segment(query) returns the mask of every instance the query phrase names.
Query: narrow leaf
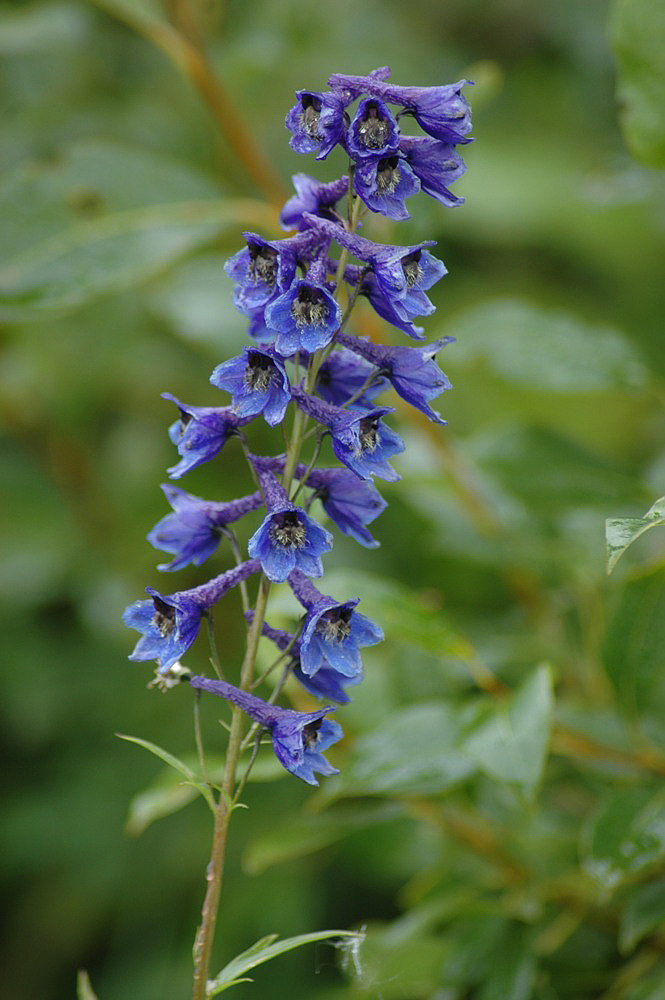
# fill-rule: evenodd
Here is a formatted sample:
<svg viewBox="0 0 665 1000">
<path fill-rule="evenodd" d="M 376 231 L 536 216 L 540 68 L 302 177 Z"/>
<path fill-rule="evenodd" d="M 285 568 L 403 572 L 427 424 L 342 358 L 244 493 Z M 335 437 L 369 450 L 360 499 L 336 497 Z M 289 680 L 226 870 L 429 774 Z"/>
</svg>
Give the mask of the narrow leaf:
<svg viewBox="0 0 665 1000">
<path fill-rule="evenodd" d="M 86 970 L 81 969 L 78 973 L 77 978 L 77 1000 L 98 1000 L 97 995 L 92 988 L 88 974 Z"/>
<path fill-rule="evenodd" d="M 652 527 L 665 524 L 665 497 L 660 497 L 641 518 L 615 518 L 606 520 L 607 564 L 607 572 L 610 574 L 623 554 L 630 545 L 645 532 Z"/>
<path fill-rule="evenodd" d="M 198 776 L 181 760 L 162 748 L 151 742 L 135 737 L 124 734 L 119 733 L 115 734 L 120 738 L 127 741 L 141 746 L 162 760 L 181 774 L 201 793 L 208 803 L 212 809 L 214 804 L 210 790 L 206 784 L 202 782 Z"/>
<path fill-rule="evenodd" d="M 353 939 L 357 946 L 363 941 L 363 933 L 340 930 L 327 930 L 302 935 L 278 941 L 276 935 L 270 935 L 260 940 L 247 950 L 236 957 L 222 969 L 220 973 L 208 984 L 207 997 L 213 997 L 241 981 L 247 981 L 240 978 L 248 971 L 280 955 L 307 944 L 340 938 Z"/>
</svg>

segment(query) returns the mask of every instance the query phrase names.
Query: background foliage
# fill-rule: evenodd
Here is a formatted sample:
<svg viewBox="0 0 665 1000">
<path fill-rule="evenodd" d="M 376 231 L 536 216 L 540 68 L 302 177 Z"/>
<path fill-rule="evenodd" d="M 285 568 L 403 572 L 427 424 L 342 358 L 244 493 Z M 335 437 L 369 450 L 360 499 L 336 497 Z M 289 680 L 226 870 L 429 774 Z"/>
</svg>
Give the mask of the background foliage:
<svg viewBox="0 0 665 1000">
<path fill-rule="evenodd" d="M 115 730 L 143 736 L 188 759 L 193 749 L 190 693 L 147 691 L 145 668 L 125 661 L 135 639 L 120 624 L 121 609 L 159 578 L 144 534 L 167 510 L 159 485 L 173 456 L 163 389 L 194 403 L 219 403 L 208 372 L 244 344 L 244 329 L 221 265 L 247 227 L 274 232 L 274 217 L 189 80 L 197 37 L 242 121 L 285 184 L 292 172 L 317 169 L 290 151 L 282 121 L 296 87 L 321 87 L 331 71 L 359 73 L 389 62 L 399 83 L 429 84 L 471 77 L 477 142 L 465 151 L 470 171 L 456 186 L 468 203 L 456 212 L 417 198 L 399 242 L 435 237 L 451 273 L 435 290 L 438 310 L 427 325 L 428 337 L 456 336 L 441 361 L 456 387 L 443 401 L 449 429 L 434 428 L 401 409 L 403 483 L 385 490 L 391 505 L 375 526 L 383 547 L 371 554 L 337 537 L 328 592 L 361 595 L 363 611 L 386 626 L 387 642 L 366 654 L 366 681 L 341 715 L 348 737 L 335 759 L 343 774 L 316 794 L 263 766 L 234 825 L 218 952 L 218 968 L 261 936 L 367 924 L 369 934 L 359 957 L 312 945 L 255 970 L 256 985 L 236 988 L 244 996 L 464 1000 L 663 1000 L 665 977 L 665 561 L 661 528 L 645 533 L 606 578 L 604 519 L 642 515 L 663 491 L 663 245 L 665 236 L 663 7 L 643 0 L 531 3 L 527 0 L 421 0 L 417 7 L 394 0 L 195 2 L 53 0 L 0 6 L 2 96 L 0 298 L 3 438 L 0 587 L 6 667 L 0 706 L 7 790 L 0 835 L 3 890 L 8 904 L 2 938 L 3 997 L 51 1000 L 73 996 L 77 967 L 85 966 L 101 999 L 185 997 L 209 838 L 209 817 L 201 801 L 178 812 L 188 794 L 155 758 L 114 737 Z M 222 500 L 247 490 L 240 454 L 227 448 L 220 463 L 196 470 L 186 488 Z M 229 664 L 242 648 L 238 607 L 229 598 L 217 620 Z M 208 745 L 219 739 L 218 708 L 207 706 Z M 374 235 L 390 241 L 390 222 L 377 220 Z M 177 585 L 195 585 L 201 576 L 184 570 Z M 284 597 L 271 617 L 290 613 Z M 189 660 L 204 668 L 202 647 Z"/>
</svg>

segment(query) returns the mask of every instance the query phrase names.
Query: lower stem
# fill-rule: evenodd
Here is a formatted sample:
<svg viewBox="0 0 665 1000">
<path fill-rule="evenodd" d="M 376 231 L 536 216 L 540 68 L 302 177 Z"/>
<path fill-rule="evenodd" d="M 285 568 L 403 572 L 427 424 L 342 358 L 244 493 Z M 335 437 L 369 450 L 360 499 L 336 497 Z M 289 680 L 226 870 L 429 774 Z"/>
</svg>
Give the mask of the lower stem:
<svg viewBox="0 0 665 1000">
<path fill-rule="evenodd" d="M 206 1000 L 207 987 L 212 949 L 221 893 L 226 845 L 231 812 L 230 804 L 235 786 L 237 769 L 241 748 L 244 713 L 234 705 L 221 794 L 216 811 L 211 854 L 206 876 L 208 884 L 203 904 L 200 924 L 198 928 L 193 949 L 194 967 L 193 1000 Z M 244 690 L 250 690 L 257 650 L 262 631 L 270 587 L 270 582 L 262 575 L 253 619 L 247 638 L 247 645 L 240 676 L 240 687 Z"/>
</svg>

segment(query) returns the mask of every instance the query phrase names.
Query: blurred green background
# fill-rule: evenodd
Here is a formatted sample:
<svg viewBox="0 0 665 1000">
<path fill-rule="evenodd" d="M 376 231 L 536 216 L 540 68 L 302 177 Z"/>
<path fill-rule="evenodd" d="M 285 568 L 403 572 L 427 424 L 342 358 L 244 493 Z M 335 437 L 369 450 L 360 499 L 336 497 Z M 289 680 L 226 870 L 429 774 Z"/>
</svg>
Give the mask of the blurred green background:
<svg viewBox="0 0 665 1000">
<path fill-rule="evenodd" d="M 168 510 L 159 486 L 175 456 L 165 430 L 175 415 L 160 391 L 203 406 L 223 402 L 207 382 L 211 368 L 243 346 L 246 321 L 234 312 L 223 261 L 239 247 L 245 227 L 274 234 L 274 216 L 201 95 L 201 66 L 219 81 L 217 114 L 232 108 L 283 184 L 298 170 L 329 179 L 346 169 L 338 151 L 322 164 L 292 153 L 282 121 L 297 88 L 322 89 L 330 72 L 364 73 L 388 62 L 398 84 L 435 84 L 469 77 L 476 142 L 464 150 L 469 173 L 455 185 L 468 203 L 452 212 L 424 197 L 412 200 L 409 223 L 372 222 L 372 237 L 406 244 L 433 237 L 450 273 L 433 292 L 438 311 L 426 324 L 428 338 L 456 336 L 440 360 L 456 388 L 440 402 L 450 427 L 434 428 L 400 407 L 398 424 L 409 448 L 397 464 L 404 481 L 381 489 L 391 504 L 374 527 L 383 547 L 371 553 L 338 536 L 326 564 L 326 592 L 363 598 L 363 611 L 383 624 L 388 640 L 366 654 L 366 681 L 339 715 L 348 738 L 332 758 L 343 774 L 317 792 L 261 767 L 233 826 L 215 967 L 265 935 L 368 925 L 358 967 L 329 945 L 302 949 L 256 971 L 256 984 L 237 987 L 238 996 L 460 1000 L 663 1000 L 665 920 L 665 562 L 659 529 L 645 536 L 606 578 L 604 518 L 642 514 L 665 490 L 662 323 L 665 306 L 664 90 L 664 11 L 661 3 L 503 0 L 345 0 L 318 5 L 302 0 L 100 0 L 1 4 L 0 356 L 2 439 L 0 582 L 3 627 L 2 756 L 6 780 L 0 834 L 4 915 L 0 975 L 6 1000 L 58 1000 L 75 995 L 76 969 L 87 967 L 100 1000 L 169 1000 L 189 995 L 191 943 L 203 892 L 211 823 L 201 800 L 152 824 L 182 801 L 182 790 L 155 758 L 115 737 L 116 731 L 138 735 L 192 759 L 191 693 L 147 690 L 150 668 L 126 661 L 136 637 L 120 624 L 121 610 L 149 584 L 173 589 L 196 585 L 206 575 L 190 568 L 164 581 L 145 533 Z M 231 442 L 216 462 L 196 470 L 181 484 L 195 494 L 220 501 L 250 491 L 240 453 Z M 243 645 L 239 606 L 229 597 L 216 619 L 230 674 Z M 220 753 L 219 706 L 205 705 L 206 745 Z M 280 450 L 278 438 L 257 427 L 255 449 Z M 287 623 L 292 606 L 278 594 L 270 620 Z M 612 38 L 623 72 L 619 105 Z M 203 642 L 187 661 L 205 669 Z M 222 549 L 212 571 L 231 564 Z"/>
</svg>

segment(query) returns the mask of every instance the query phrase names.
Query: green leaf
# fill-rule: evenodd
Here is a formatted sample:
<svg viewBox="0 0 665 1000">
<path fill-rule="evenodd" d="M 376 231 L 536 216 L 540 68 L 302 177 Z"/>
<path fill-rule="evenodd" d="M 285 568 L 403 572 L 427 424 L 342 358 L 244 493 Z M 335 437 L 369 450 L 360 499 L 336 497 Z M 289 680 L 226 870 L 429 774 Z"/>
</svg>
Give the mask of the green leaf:
<svg viewBox="0 0 665 1000">
<path fill-rule="evenodd" d="M 665 5 L 654 0 L 616 0 L 610 22 L 611 37 L 618 65 L 618 96 L 621 108 L 620 119 L 628 146 L 637 159 L 650 166 L 665 167 L 665 31 Z"/>
<path fill-rule="evenodd" d="M 538 390 L 573 392 L 634 387 L 644 383 L 645 370 L 632 347 L 617 331 L 607 327 L 593 326 L 568 313 L 547 311 L 521 300 L 499 299 L 484 303 L 457 316 L 451 326 L 457 339 L 454 352 L 455 363 L 479 360 L 492 371 L 512 384 Z"/>
<path fill-rule="evenodd" d="M 658 714 L 663 705 L 665 672 L 665 571 L 660 569 L 628 581 L 623 587 L 618 604 L 608 625 L 602 651 L 605 668 L 617 695 L 619 707 L 630 714 L 651 710 Z"/>
<path fill-rule="evenodd" d="M 628 902 L 622 913 L 619 934 L 619 943 L 623 952 L 631 951 L 642 938 L 656 929 L 665 927 L 665 879 L 660 879 L 654 882 L 639 887 L 633 890 Z"/>
<path fill-rule="evenodd" d="M 551 732 L 553 705 L 552 679 L 549 667 L 543 664 L 529 676 L 506 702 L 492 702 L 487 715 L 472 731 L 461 747 L 487 775 L 517 786 L 528 796 L 532 795 L 542 776 Z"/>
<path fill-rule="evenodd" d="M 185 777 L 192 786 L 197 789 L 206 800 L 211 809 L 215 808 L 210 788 L 181 760 L 157 745 L 146 740 L 117 732 L 118 737 L 124 740 L 141 746 L 162 760 Z"/>
<path fill-rule="evenodd" d="M 478 1000 L 528 1000 L 532 995 L 532 990 L 536 972 L 536 961 L 532 946 L 533 932 L 519 923 L 508 927 L 506 933 L 500 938 L 500 947 L 492 958 L 491 974 L 486 977 L 478 993 Z"/>
<path fill-rule="evenodd" d="M 338 794 L 366 795 L 435 794 L 446 790 L 466 779 L 476 770 L 475 764 L 466 753 L 460 751 L 459 744 L 463 723 L 458 709 L 444 702 L 429 702 L 403 708 L 386 718 L 376 730 L 360 737 L 356 743 L 351 760 L 344 770 L 335 789 Z"/>
<path fill-rule="evenodd" d="M 77 978 L 77 1000 L 98 1000 L 97 995 L 92 988 L 88 974 L 86 970 L 81 969 L 78 973 Z"/>
<path fill-rule="evenodd" d="M 595 880 L 608 897 L 625 877 L 634 875 L 651 865 L 662 861 L 665 856 L 665 798 L 662 793 L 654 796 L 652 790 L 645 788 L 628 788 L 612 793 L 606 797 L 599 810 L 582 833 L 583 867 Z"/>
<path fill-rule="evenodd" d="M 621 556 L 632 543 L 651 527 L 665 524 L 665 497 L 661 497 L 652 506 L 642 518 L 615 518 L 606 520 L 607 566 L 607 573 L 611 573 Z"/>
<path fill-rule="evenodd" d="M 218 186 L 204 176 L 173 160 L 145 151 L 101 141 L 75 144 L 52 164 L 24 167 L 7 176 L 0 186 L 0 208 L 3 218 L 0 253 L 0 320 L 30 321 L 77 308 L 106 294 L 136 286 L 159 273 L 226 230 L 245 224 L 271 224 L 264 205 L 248 199 L 220 199 Z"/>
<path fill-rule="evenodd" d="M 259 940 L 251 947 L 228 963 L 214 979 L 208 983 L 207 996 L 213 997 L 239 983 L 248 981 L 244 974 L 257 966 L 265 963 L 280 955 L 311 943 L 342 938 L 347 939 L 356 949 L 363 942 L 363 933 L 338 930 L 328 930 L 305 934 L 279 941 L 276 934 L 269 935 Z"/>
<path fill-rule="evenodd" d="M 131 836 L 139 836 L 155 821 L 177 812 L 196 799 L 198 790 L 191 784 L 175 780 L 170 771 L 168 783 L 162 780 L 158 785 L 148 788 L 134 796 L 130 801 L 125 829 Z"/>
</svg>

